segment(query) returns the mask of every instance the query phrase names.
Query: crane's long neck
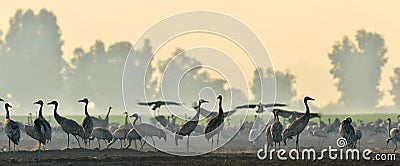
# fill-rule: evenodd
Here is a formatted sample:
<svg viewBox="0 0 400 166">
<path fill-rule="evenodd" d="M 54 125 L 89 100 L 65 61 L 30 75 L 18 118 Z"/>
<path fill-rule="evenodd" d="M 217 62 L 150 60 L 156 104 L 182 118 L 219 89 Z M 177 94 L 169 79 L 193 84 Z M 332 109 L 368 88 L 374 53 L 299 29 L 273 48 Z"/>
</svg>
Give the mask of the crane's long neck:
<svg viewBox="0 0 400 166">
<path fill-rule="evenodd" d="M 191 120 L 194 121 L 199 121 L 200 110 L 201 106 L 201 102 L 199 102 L 198 110 L 197 111 L 193 119 Z"/>
<path fill-rule="evenodd" d="M 310 114 L 310 110 L 309 107 L 307 100 L 304 100 L 304 103 L 306 107 L 306 114 Z"/>
<path fill-rule="evenodd" d="M 85 111 L 85 115 L 88 116 L 90 116 L 88 112 L 88 103 L 85 103 L 85 108 L 84 106 Z"/>
<path fill-rule="evenodd" d="M 219 114 L 217 115 L 222 116 L 223 114 L 222 102 L 222 98 L 219 98 Z"/>
<path fill-rule="evenodd" d="M 9 116 L 9 112 L 8 107 L 5 107 L 6 113 L 6 119 L 10 119 Z"/>
<path fill-rule="evenodd" d="M 388 119 L 389 123 L 388 124 L 388 128 L 387 126 L 388 129 L 389 138 L 390 137 L 391 123 L 391 119 Z"/>
<path fill-rule="evenodd" d="M 109 117 L 109 113 L 110 115 L 111 108 L 109 108 L 108 112 L 105 118 L 105 119 L 108 123 Z"/>
<path fill-rule="evenodd" d="M 278 112 L 276 111 L 274 112 L 275 120 L 275 121 L 279 121 L 279 119 Z"/>
<path fill-rule="evenodd" d="M 175 125 L 176 123 L 176 118 L 174 116 L 172 119 L 172 124 Z"/>
<path fill-rule="evenodd" d="M 41 104 L 39 109 L 39 113 L 38 117 L 43 118 L 42 109 L 43 109 L 43 105 Z"/>
<path fill-rule="evenodd" d="M 126 114 L 125 119 L 125 126 L 129 125 L 128 120 L 128 114 Z M 136 118 L 134 122 L 135 124 L 136 120 Z"/>
<path fill-rule="evenodd" d="M 54 116 L 57 122 L 60 123 L 62 119 L 62 118 L 57 112 L 58 106 L 56 103 L 54 106 Z"/>
<path fill-rule="evenodd" d="M 138 117 L 135 117 L 135 119 L 132 124 L 134 126 L 136 126 L 136 123 L 138 119 Z"/>
</svg>

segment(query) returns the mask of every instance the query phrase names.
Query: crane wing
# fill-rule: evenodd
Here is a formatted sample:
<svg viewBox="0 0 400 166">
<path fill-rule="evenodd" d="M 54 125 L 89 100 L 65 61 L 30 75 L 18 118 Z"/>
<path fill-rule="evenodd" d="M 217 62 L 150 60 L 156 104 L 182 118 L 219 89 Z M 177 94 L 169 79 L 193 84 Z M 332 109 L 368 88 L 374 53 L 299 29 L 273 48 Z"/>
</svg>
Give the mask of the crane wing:
<svg viewBox="0 0 400 166">
<path fill-rule="evenodd" d="M 253 108 L 256 108 L 257 105 L 255 104 L 243 104 L 245 105 L 241 105 L 234 108 L 237 109 Z"/>
<path fill-rule="evenodd" d="M 136 104 L 141 105 L 150 106 L 156 103 L 157 102 L 139 102 Z"/>
<path fill-rule="evenodd" d="M 182 105 L 182 103 L 179 103 L 171 101 L 164 101 L 163 104 L 166 105 Z"/>
<path fill-rule="evenodd" d="M 288 106 L 286 104 L 278 103 L 273 103 L 271 104 L 261 104 L 265 107 L 281 107 Z"/>
</svg>

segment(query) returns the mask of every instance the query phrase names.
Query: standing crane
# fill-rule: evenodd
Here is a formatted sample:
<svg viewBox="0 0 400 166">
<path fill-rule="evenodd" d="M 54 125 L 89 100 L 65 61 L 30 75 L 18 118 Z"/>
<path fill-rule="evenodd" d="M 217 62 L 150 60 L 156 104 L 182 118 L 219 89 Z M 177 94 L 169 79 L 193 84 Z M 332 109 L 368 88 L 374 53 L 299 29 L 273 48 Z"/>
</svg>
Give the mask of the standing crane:
<svg viewBox="0 0 400 166">
<path fill-rule="evenodd" d="M 44 118 L 42 119 L 41 120 L 40 115 L 42 115 L 43 101 L 41 100 L 38 101 L 33 104 L 37 105 L 36 104 L 40 105 L 38 117 L 34 120 L 34 124 L 33 126 L 28 124 L 24 126 L 24 129 L 27 134 L 28 135 L 39 142 L 39 150 L 38 148 L 39 152 L 41 148 L 40 148 L 43 143 L 43 148 L 45 151 L 46 139 L 46 134 L 51 127 L 47 126 L 46 126 Z M 51 137 L 51 131 L 50 133 L 50 139 Z"/>
<path fill-rule="evenodd" d="M 389 124 L 388 126 L 390 130 L 389 131 L 389 138 L 386 139 L 387 145 L 388 146 L 389 141 L 392 141 L 395 146 L 394 153 L 397 149 L 397 143 L 400 142 L 400 128 L 394 128 L 390 129 L 391 124 L 389 123 L 391 123 L 391 119 L 389 118 L 388 117 Z"/>
<path fill-rule="evenodd" d="M 295 120 L 284 129 L 282 135 L 284 143 L 286 146 L 286 141 L 289 137 L 290 139 L 294 136 L 296 136 L 296 149 L 299 149 L 298 140 L 299 142 L 299 136 L 300 134 L 304 129 L 307 125 L 309 121 L 310 117 L 310 110 L 308 105 L 308 101 L 314 101 L 314 99 L 310 97 L 306 96 L 304 99 L 304 103 L 306 108 L 306 114 L 302 115 L 302 116 Z"/>
<path fill-rule="evenodd" d="M 42 111 L 44 103 L 42 100 L 38 100 L 38 101 L 33 104 L 35 104 L 40 105 L 38 117 L 37 119 L 39 119 L 44 122 L 43 123 L 45 132 L 46 143 L 47 142 L 48 144 L 51 140 L 51 134 L 52 132 L 50 123 L 44 118 Z"/>
<path fill-rule="evenodd" d="M 177 147 L 178 145 L 178 139 L 183 139 L 183 136 L 188 136 L 187 141 L 187 153 L 189 153 L 189 140 L 190 134 L 194 131 L 198 124 L 200 112 L 200 108 L 202 103 L 207 103 L 209 102 L 203 99 L 200 99 L 199 102 L 198 108 L 199 108 L 196 113 L 194 117 L 189 121 L 185 123 L 179 127 L 175 134 L 175 142 Z"/>
<path fill-rule="evenodd" d="M 347 143 L 347 146 L 350 148 L 355 148 L 356 146 L 357 141 L 354 128 L 353 127 L 351 124 L 352 120 L 350 117 L 348 117 L 344 120 L 343 120 L 339 127 L 339 133 L 342 137 L 346 139 Z"/>
<path fill-rule="evenodd" d="M 102 139 L 104 140 L 106 144 L 109 144 L 113 138 L 112 134 L 106 129 L 99 127 L 95 127 L 92 131 L 91 135 L 89 139 L 92 140 L 95 138 L 97 138 L 97 139 L 99 150 L 101 149 L 100 142 L 101 138 Z"/>
<path fill-rule="evenodd" d="M 6 113 L 5 121 L 3 125 L 4 125 L 4 130 L 6 133 L 9 139 L 9 153 L 11 150 L 11 141 L 13 142 L 14 146 L 14 152 L 15 150 L 15 145 L 18 145 L 20 140 L 20 128 L 18 123 L 10 119 L 9 112 L 9 108 L 13 108 L 12 107 L 9 103 L 6 103 L 4 107 L 5 107 Z"/>
<path fill-rule="evenodd" d="M 84 130 L 84 135 L 83 139 L 86 147 L 87 143 L 88 140 L 89 142 L 89 150 L 90 148 L 90 139 L 89 139 L 91 136 L 93 128 L 93 120 L 89 114 L 88 111 L 88 106 L 89 100 L 86 98 L 84 98 L 78 101 L 85 104 L 84 110 L 85 112 L 85 116 L 81 124 Z"/>
<path fill-rule="evenodd" d="M 205 138 L 209 141 L 210 137 L 212 139 L 212 143 L 211 150 L 213 147 L 213 142 L 214 142 L 213 138 L 216 133 L 217 135 L 217 146 L 218 148 L 219 137 L 220 131 L 223 129 L 224 125 L 224 118 L 223 114 L 224 114 L 222 106 L 222 95 L 220 95 L 216 98 L 219 100 L 219 110 L 218 114 L 209 121 L 204 131 L 205 135 Z"/>
<path fill-rule="evenodd" d="M 276 148 L 276 144 L 278 143 L 280 147 L 280 143 L 282 140 L 282 136 L 283 126 L 281 122 L 279 120 L 279 115 L 278 117 L 279 110 L 273 110 L 274 116 L 274 120 L 271 125 L 270 128 L 271 128 L 270 130 L 272 138 L 275 144 L 275 150 Z"/>
<path fill-rule="evenodd" d="M 128 132 L 126 136 L 126 137 L 128 140 L 128 145 L 124 148 L 129 148 L 131 144 L 132 140 L 135 141 L 135 148 L 137 151 L 137 147 L 136 140 L 139 140 L 140 142 L 140 144 L 142 144 L 141 140 L 142 138 L 137 132 L 135 128 L 131 128 Z M 137 123 L 136 120 L 132 123 L 132 127 L 133 126 Z"/>
<path fill-rule="evenodd" d="M 72 134 L 76 139 L 79 145 L 79 147 L 81 147 L 79 139 L 78 140 L 77 135 L 81 137 L 82 139 L 84 136 L 84 131 L 82 127 L 76 121 L 60 116 L 57 112 L 58 107 L 58 103 L 57 101 L 53 101 L 47 104 L 50 105 L 54 105 L 54 116 L 57 122 L 61 127 L 63 130 L 63 131 L 67 133 L 68 145 L 69 148 L 69 143 L 70 139 L 69 138 L 69 134 Z"/>
<path fill-rule="evenodd" d="M 157 150 L 155 147 L 155 143 L 153 137 L 155 136 L 159 138 L 159 139 L 163 138 L 165 142 L 167 138 L 165 131 L 156 127 L 152 125 L 147 123 L 143 123 L 137 124 L 136 121 L 138 120 L 139 116 L 137 113 L 134 113 L 134 114 L 129 117 L 134 117 L 135 119 L 133 123 L 133 127 L 141 137 L 144 137 L 145 139 L 144 143 L 142 144 L 140 150 L 141 150 L 146 142 L 148 136 L 149 137 L 152 139 L 155 150 Z"/>
</svg>

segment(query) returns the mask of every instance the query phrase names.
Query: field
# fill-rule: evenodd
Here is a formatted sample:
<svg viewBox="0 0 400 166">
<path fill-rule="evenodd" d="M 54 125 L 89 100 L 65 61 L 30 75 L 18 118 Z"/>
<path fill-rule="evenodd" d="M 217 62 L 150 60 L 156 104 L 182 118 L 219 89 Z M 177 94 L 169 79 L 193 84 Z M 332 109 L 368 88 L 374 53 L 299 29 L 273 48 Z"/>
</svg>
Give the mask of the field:
<svg viewBox="0 0 400 166">
<path fill-rule="evenodd" d="M 248 141 L 249 130 L 242 130 L 228 143 L 221 148 L 208 154 L 191 157 L 183 157 L 171 155 L 166 152 L 156 151 L 149 145 L 144 145 L 144 151 L 140 151 L 135 150 L 134 146 L 128 149 L 119 149 L 120 144 L 117 142 L 109 149 L 104 149 L 105 143 L 101 140 L 101 151 L 97 147 L 97 141 L 94 141 L 90 149 L 80 149 L 74 138 L 71 138 L 71 145 L 72 149 L 66 147 L 66 134 L 62 132 L 53 133 L 52 141 L 47 147 L 46 151 L 36 151 L 39 143 L 23 133 L 22 135 L 21 142 L 17 147 L 18 152 L 5 152 L 8 146 L 8 139 L 4 132 L 0 132 L 0 147 L 3 152 L 0 152 L 0 165 L 28 165 L 32 164 L 43 165 L 69 165 L 73 164 L 86 165 L 90 164 L 97 165 L 125 164 L 130 165 L 173 165 L 182 164 L 186 165 L 190 164 L 201 165 L 228 165 L 232 164 L 236 165 L 243 164 L 286 164 L 290 165 L 301 164 L 310 164 L 315 165 L 326 164 L 377 165 L 393 165 L 398 162 L 400 155 L 400 149 L 395 153 L 397 161 L 368 161 L 361 159 L 360 161 L 354 160 L 331 160 L 326 157 L 323 161 L 299 160 L 295 160 L 281 161 L 275 158 L 272 160 L 259 160 L 257 157 L 257 151 L 264 147 L 265 140 L 265 136 L 262 134 L 260 141 L 253 143 Z M 388 148 L 386 148 L 386 142 L 387 134 L 376 135 L 366 132 L 361 140 L 361 145 L 360 149 L 372 149 L 373 155 L 393 153 L 394 144 L 390 143 Z M 312 148 L 319 152 L 323 149 L 330 146 L 337 147 L 336 142 L 338 134 L 330 135 L 326 141 L 324 141 L 305 132 L 300 135 L 300 145 L 302 149 L 307 148 Z M 366 123 L 371 121 L 375 121 L 379 116 L 383 120 L 389 117 L 396 120 L 397 115 L 393 114 L 366 114 L 364 115 L 350 115 L 354 120 L 361 119 Z M 333 121 L 336 117 L 343 120 L 347 115 L 324 115 L 321 119 L 327 123 L 328 117 Z M 110 116 L 110 122 L 116 122 L 123 124 L 124 120 L 123 116 Z M 161 147 L 167 144 L 173 144 L 173 138 L 169 137 L 166 142 L 154 138 Z M 290 140 L 286 146 L 281 146 L 282 149 L 291 150 L 295 145 L 295 140 Z M 183 152 L 187 141 L 182 141 L 177 148 Z M 19 116 L 12 118 L 26 123 L 27 117 Z M 80 122 L 83 116 L 67 116 Z M 248 115 L 246 121 L 254 121 L 254 115 Z M 231 118 L 233 124 L 241 119 L 234 119 L 237 117 L 233 116 Z M 148 117 L 142 117 L 143 121 L 148 121 Z M 220 136 L 220 139 L 225 141 L 228 139 Z M 311 121 L 318 122 L 318 118 Z M 55 120 L 51 120 L 53 126 Z"/>
</svg>

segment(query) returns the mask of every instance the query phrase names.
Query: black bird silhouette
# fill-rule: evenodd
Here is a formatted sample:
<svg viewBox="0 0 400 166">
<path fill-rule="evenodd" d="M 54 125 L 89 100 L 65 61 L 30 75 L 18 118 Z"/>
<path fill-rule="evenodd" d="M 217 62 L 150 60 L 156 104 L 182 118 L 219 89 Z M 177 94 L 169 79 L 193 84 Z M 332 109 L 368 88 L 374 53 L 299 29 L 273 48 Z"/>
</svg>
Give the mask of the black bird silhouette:
<svg viewBox="0 0 400 166">
<path fill-rule="evenodd" d="M 277 107 L 282 107 L 287 106 L 286 104 L 276 103 L 268 104 L 264 104 L 261 103 L 257 104 L 246 104 L 235 107 L 235 109 L 245 109 L 252 108 L 250 109 L 258 108 L 256 112 L 257 113 L 263 113 L 265 111 L 264 108 Z"/>
<path fill-rule="evenodd" d="M 141 105 L 152 107 L 152 109 L 153 111 L 158 110 L 158 114 L 159 113 L 159 109 L 161 106 L 168 105 L 182 105 L 182 103 L 179 103 L 171 101 L 165 101 L 159 100 L 159 101 L 143 102 L 139 102 L 136 104 Z"/>
</svg>

